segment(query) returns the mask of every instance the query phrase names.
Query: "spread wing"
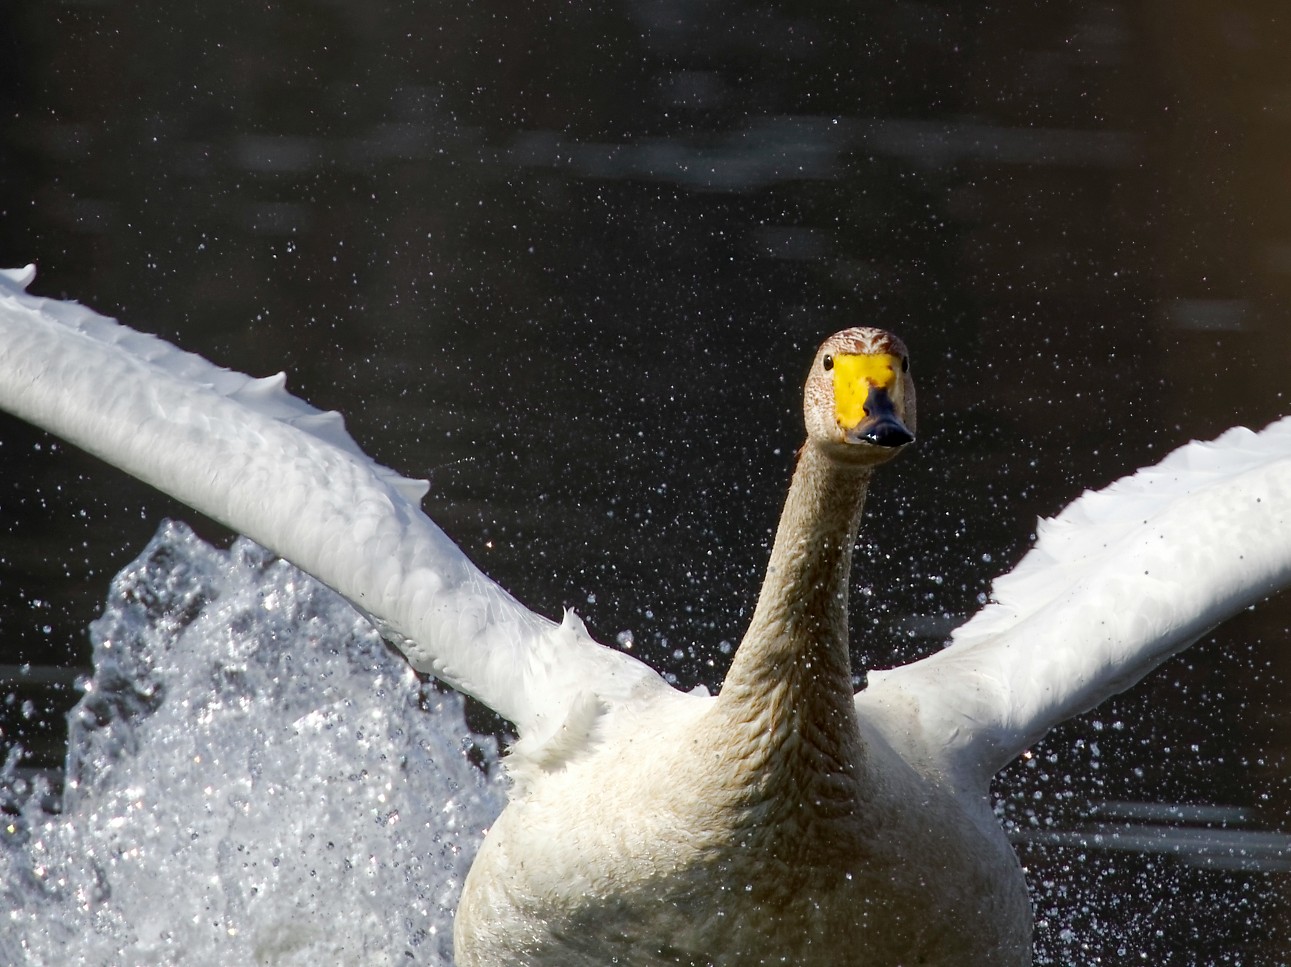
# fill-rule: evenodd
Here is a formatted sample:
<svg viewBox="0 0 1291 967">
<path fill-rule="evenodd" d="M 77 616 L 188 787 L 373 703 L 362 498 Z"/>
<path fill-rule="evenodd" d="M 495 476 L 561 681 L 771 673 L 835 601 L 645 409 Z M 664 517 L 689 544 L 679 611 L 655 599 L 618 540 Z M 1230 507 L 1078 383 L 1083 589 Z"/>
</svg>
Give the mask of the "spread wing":
<svg viewBox="0 0 1291 967">
<path fill-rule="evenodd" d="M 25 291 L 35 274 L 32 268 L 0 272 L 0 407 L 73 443 L 262 544 L 331 586 L 369 615 L 415 666 L 478 698 L 516 725 L 527 748 L 539 749 L 573 718 L 585 726 L 598 709 L 653 690 L 672 691 L 655 672 L 633 658 L 596 643 L 571 613 L 559 624 L 530 612 L 482 573 L 418 507 L 427 484 L 403 478 L 366 457 L 346 432 L 340 414 L 320 411 L 286 393 L 282 374 L 258 380 L 221 368 L 151 336 L 135 332 L 80 305 L 29 296 Z"/>
<path fill-rule="evenodd" d="M 858 710 L 880 707 L 907 753 L 965 784 L 983 788 L 992 775 L 1058 723 L 1133 685 L 1152 669 L 1228 617 L 1291 582 L 1291 416 L 1258 433 L 1236 427 L 1212 442 L 1191 442 L 1155 465 L 1077 499 L 1054 519 L 1041 521 L 1035 546 L 1013 571 L 994 582 L 991 603 L 957 630 L 945 650 L 904 667 L 871 675 L 869 689 L 857 695 Z"/>
</svg>

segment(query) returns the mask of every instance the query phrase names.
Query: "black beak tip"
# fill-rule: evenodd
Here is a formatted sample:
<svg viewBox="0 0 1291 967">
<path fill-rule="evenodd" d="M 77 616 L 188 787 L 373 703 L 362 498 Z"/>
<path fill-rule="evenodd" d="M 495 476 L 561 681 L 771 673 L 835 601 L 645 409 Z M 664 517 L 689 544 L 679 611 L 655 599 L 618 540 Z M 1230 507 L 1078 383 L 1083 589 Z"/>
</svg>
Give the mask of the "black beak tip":
<svg viewBox="0 0 1291 967">
<path fill-rule="evenodd" d="M 867 443 L 874 447 L 881 447 L 885 449 L 899 449 L 909 443 L 914 443 L 914 436 L 901 421 L 891 417 L 864 421 L 847 435 L 848 443 Z"/>
<path fill-rule="evenodd" d="M 897 416 L 890 396 L 885 388 L 871 385 L 864 407 L 865 418 L 847 434 L 849 441 L 855 443 L 864 443 L 886 449 L 896 450 L 914 441 L 914 435 Z"/>
<path fill-rule="evenodd" d="M 895 449 L 912 443 L 916 437 L 900 422 L 893 420 L 879 420 L 867 427 L 859 434 L 858 439 L 867 443 L 884 448 Z"/>
</svg>

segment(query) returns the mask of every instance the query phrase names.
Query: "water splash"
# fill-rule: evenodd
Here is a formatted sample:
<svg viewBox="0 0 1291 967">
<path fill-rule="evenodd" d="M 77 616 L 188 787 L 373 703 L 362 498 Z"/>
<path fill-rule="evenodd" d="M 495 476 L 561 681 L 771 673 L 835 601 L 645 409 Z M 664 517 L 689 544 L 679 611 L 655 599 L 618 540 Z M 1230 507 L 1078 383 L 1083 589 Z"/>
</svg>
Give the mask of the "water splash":
<svg viewBox="0 0 1291 967">
<path fill-rule="evenodd" d="M 329 590 L 244 539 L 225 552 L 207 546 L 182 525 L 170 523 L 114 581 L 105 614 L 92 627 L 95 673 L 73 714 L 62 812 L 53 815 L 41 809 L 39 788 L 0 830 L 0 962 L 15 967 L 132 964 L 228 965 L 451 964 L 451 921 L 463 879 L 486 828 L 503 806 L 495 743 L 467 735 L 460 700 L 420 681 L 354 610 Z"/>
</svg>

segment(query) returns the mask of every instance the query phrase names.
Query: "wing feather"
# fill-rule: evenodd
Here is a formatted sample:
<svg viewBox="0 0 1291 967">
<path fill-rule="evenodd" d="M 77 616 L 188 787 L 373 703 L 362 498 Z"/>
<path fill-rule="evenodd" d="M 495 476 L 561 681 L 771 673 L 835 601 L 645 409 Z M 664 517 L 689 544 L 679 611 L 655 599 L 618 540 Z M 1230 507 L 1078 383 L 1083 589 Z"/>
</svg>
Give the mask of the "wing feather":
<svg viewBox="0 0 1291 967">
<path fill-rule="evenodd" d="M 1039 522 L 1036 545 L 1012 572 L 995 581 L 991 603 L 956 631 L 945 650 L 907 666 L 871 675 L 869 689 L 857 695 L 858 709 L 882 707 L 906 753 L 964 783 L 984 787 L 992 775 L 1058 723 L 1133 685 L 1160 663 L 1233 614 L 1291 583 L 1291 418 L 1284 418 L 1259 433 L 1236 427 L 1214 441 L 1189 443 L 1157 464 L 1077 499 L 1056 518 Z"/>
<path fill-rule="evenodd" d="M 559 624 L 531 612 L 483 574 L 418 507 L 427 483 L 405 478 L 369 459 L 347 433 L 340 414 L 320 411 L 287 393 L 283 374 L 257 380 L 226 369 L 69 302 L 33 297 L 24 291 L 35 275 L 30 268 L 0 272 L 0 406 L 90 452 L 264 545 L 331 586 L 372 617 L 414 666 L 481 700 L 516 725 L 528 748 L 540 747 L 590 701 L 610 706 L 648 689 L 669 690 L 657 674 L 636 659 L 596 643 L 571 613 Z"/>
</svg>

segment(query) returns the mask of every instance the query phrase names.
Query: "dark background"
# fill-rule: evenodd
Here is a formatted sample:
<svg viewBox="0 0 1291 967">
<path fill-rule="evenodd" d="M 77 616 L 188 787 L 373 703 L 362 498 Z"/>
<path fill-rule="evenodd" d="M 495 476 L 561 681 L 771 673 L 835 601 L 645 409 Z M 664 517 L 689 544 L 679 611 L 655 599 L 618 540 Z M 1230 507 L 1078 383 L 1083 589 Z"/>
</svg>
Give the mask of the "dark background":
<svg viewBox="0 0 1291 967">
<path fill-rule="evenodd" d="M 307 2 L 182 5 L 30 0 L 0 5 L 0 264 L 40 266 L 33 292 L 76 300 L 255 376 L 286 369 L 299 396 L 345 413 L 353 436 L 380 461 L 433 482 L 425 508 L 491 575 L 540 612 L 575 606 L 603 641 L 630 631 L 636 652 L 685 684 L 717 685 L 751 608 L 800 431 L 799 385 L 814 345 L 834 328 L 872 323 L 896 329 L 911 347 L 920 393 L 920 443 L 878 481 L 855 574 L 857 669 L 895 665 L 931 651 L 1025 549 L 1037 518 L 1188 441 L 1286 414 L 1291 341 L 1291 31 L 1278 1 L 1149 3 L 719 2 Z M 1115 801 L 1230 805 L 1252 829 L 1291 831 L 1291 600 L 1285 595 L 1233 621 L 1124 697 L 1065 727 L 999 781 L 1002 812 L 1011 823 L 1079 827 L 1094 804 Z M 25 748 L 27 764 L 57 766 L 91 621 L 112 577 L 170 514 L 223 541 L 219 527 L 21 423 L 2 418 L 0 442 L 0 744 Z M 1286 963 L 1286 869 L 1205 870 L 1174 859 L 1082 848 L 1029 846 L 1041 958 L 1060 963 Z"/>
</svg>

